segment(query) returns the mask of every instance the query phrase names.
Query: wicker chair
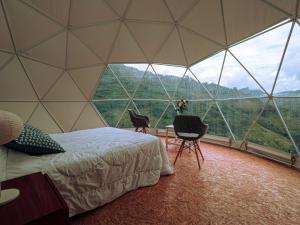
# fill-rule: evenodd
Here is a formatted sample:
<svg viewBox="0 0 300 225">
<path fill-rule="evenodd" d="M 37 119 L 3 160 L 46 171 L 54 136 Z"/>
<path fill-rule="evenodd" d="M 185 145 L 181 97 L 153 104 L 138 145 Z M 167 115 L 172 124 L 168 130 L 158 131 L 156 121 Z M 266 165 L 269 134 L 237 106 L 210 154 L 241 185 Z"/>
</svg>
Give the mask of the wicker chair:
<svg viewBox="0 0 300 225">
<path fill-rule="evenodd" d="M 151 127 L 150 126 L 150 122 L 148 117 L 143 115 L 138 114 L 132 109 L 128 109 L 128 110 L 130 117 L 132 123 L 135 128 L 136 133 L 137 132 L 140 132 L 147 133 L 147 128 Z"/>
<path fill-rule="evenodd" d="M 173 124 L 174 126 L 174 130 L 178 138 L 182 140 L 182 141 L 175 159 L 174 162 L 174 166 L 178 158 L 178 156 L 181 156 L 184 149 L 189 149 L 189 151 L 194 151 L 197 159 L 199 169 L 201 169 L 200 162 L 199 163 L 198 151 L 204 161 L 204 158 L 199 145 L 198 142 L 201 137 L 204 136 L 208 129 L 208 125 L 203 123 L 200 118 L 201 117 L 196 116 L 186 115 L 177 115 L 174 120 Z"/>
</svg>

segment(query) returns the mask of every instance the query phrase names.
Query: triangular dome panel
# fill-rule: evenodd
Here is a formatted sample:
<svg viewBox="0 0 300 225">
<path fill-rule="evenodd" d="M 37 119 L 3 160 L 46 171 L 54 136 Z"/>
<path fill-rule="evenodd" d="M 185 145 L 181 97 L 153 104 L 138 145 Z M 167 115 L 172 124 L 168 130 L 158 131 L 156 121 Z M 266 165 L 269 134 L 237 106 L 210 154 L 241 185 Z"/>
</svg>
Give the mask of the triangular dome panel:
<svg viewBox="0 0 300 225">
<path fill-rule="evenodd" d="M 72 128 L 76 122 L 83 109 L 86 104 L 85 102 L 44 102 L 43 104 L 60 125 L 63 128 L 64 132 L 68 132 L 72 130 Z"/>
<path fill-rule="evenodd" d="M 211 135 L 214 135 L 226 137 L 232 137 L 232 136 L 224 120 L 216 103 L 212 103 L 208 111 L 203 119 L 204 123 L 209 124 L 209 128 L 207 133 Z"/>
<path fill-rule="evenodd" d="M 149 67 L 142 79 L 135 93 L 134 98 L 135 99 L 169 99 L 169 98 L 158 77 L 152 67 Z"/>
<path fill-rule="evenodd" d="M 101 65 L 103 66 L 84 68 L 75 70 L 70 70 L 69 73 L 72 77 L 78 86 L 88 99 L 90 99 L 93 92 L 98 84 L 98 82 L 104 68 L 104 65 Z"/>
<path fill-rule="evenodd" d="M 24 0 L 27 2 L 35 8 L 46 14 L 60 23 L 65 26 L 68 24 L 68 13 L 70 5 L 70 0 Z"/>
<path fill-rule="evenodd" d="M 225 22 L 226 32 L 228 41 L 228 45 L 243 39 L 267 28 L 283 20 L 288 18 L 288 15 L 274 8 L 262 1 L 247 1 L 234 0 L 230 1 L 223 1 L 224 18 Z"/>
<path fill-rule="evenodd" d="M 142 115 L 147 115 L 150 121 L 150 124 L 152 128 L 156 127 L 156 125 L 158 122 L 158 120 L 161 116 L 164 111 L 165 111 L 169 104 L 169 101 L 160 101 L 154 100 L 146 101 L 140 100 L 142 101 L 136 100 L 134 102 L 137 107 L 139 111 Z"/>
<path fill-rule="evenodd" d="M 217 98 L 234 98 L 253 97 L 257 97 L 266 96 L 266 94 L 250 75 L 247 72 L 229 52 L 228 52 L 226 56 L 225 62 L 220 81 L 220 84 L 218 88 L 218 93 Z"/>
<path fill-rule="evenodd" d="M 9 31 L 7 25 L 4 15 L 3 8 L 2 10 L 2 5 L 0 5 L 0 39 L 0 49 L 6 50 L 12 52 L 14 52 L 14 48 L 12 43 Z"/>
<path fill-rule="evenodd" d="M 44 131 L 48 133 L 59 133 L 62 131 L 53 119 L 41 104 L 39 104 L 39 105 L 34 112 L 28 122 L 30 124 L 33 126 L 37 127 Z"/>
<path fill-rule="evenodd" d="M 137 86 L 138 86 L 145 73 L 147 68 L 148 68 L 148 64 L 113 64 L 109 66 L 110 68 L 118 78 L 125 88 L 130 95 L 133 96 Z"/>
<path fill-rule="evenodd" d="M 95 101 L 94 104 L 103 117 L 105 119 L 109 126 L 115 127 L 116 126 L 129 102 L 129 100 L 116 100 L 112 101 Z"/>
<path fill-rule="evenodd" d="M 174 97 L 176 98 L 174 99 L 179 99 L 196 100 L 211 99 L 207 91 L 203 86 L 195 77 L 190 71 L 191 70 L 188 70 L 183 78 L 182 78 L 177 87 L 177 90 Z"/>
<path fill-rule="evenodd" d="M 299 136 L 300 132 L 300 120 L 298 119 L 300 114 L 300 98 L 276 98 L 275 101 L 282 116 L 291 135 L 299 151 L 300 147 L 300 140 Z"/>
<path fill-rule="evenodd" d="M 122 63 L 125 62 L 145 62 L 147 61 L 145 57 L 137 43 L 132 36 L 125 25 L 122 25 L 115 43 L 110 56 L 110 62 Z"/>
<path fill-rule="evenodd" d="M 218 45 L 213 42 L 203 38 L 200 36 L 186 29 L 181 27 L 180 32 L 182 40 L 188 63 L 190 65 L 204 58 L 211 53 L 219 50 L 222 49 L 222 46 Z"/>
<path fill-rule="evenodd" d="M 300 51 L 299 53 L 300 45 L 300 25 L 295 24 L 289 42 L 282 64 L 274 90 L 274 95 L 279 96 L 294 96 L 300 97 L 300 93 L 299 89 L 300 83 Z"/>
<path fill-rule="evenodd" d="M 74 125 L 72 130 L 80 130 L 96 128 L 103 127 L 105 126 L 104 122 L 102 120 L 99 115 L 91 104 L 87 104 L 80 116 L 75 125 Z"/>
<path fill-rule="evenodd" d="M 187 114 L 193 115 L 197 115 L 198 116 L 202 119 L 203 119 L 212 103 L 210 102 L 212 101 L 189 101 L 187 107 Z"/>
<path fill-rule="evenodd" d="M 272 93 L 271 92 L 275 79 L 282 56 L 287 40 L 289 32 L 291 27 L 291 23 L 289 23 L 280 27 L 267 32 L 256 37 L 246 41 L 234 46 L 230 50 L 249 71 L 265 89 L 268 93 Z"/>
<path fill-rule="evenodd" d="M 166 39 L 172 30 L 173 26 L 169 24 L 160 23 L 156 23 L 134 22 L 127 22 L 128 25 L 131 31 L 140 45 L 143 49 L 148 59 L 151 60 L 155 54 L 159 49 Z"/>
<path fill-rule="evenodd" d="M 199 0 L 166 0 L 168 6 L 175 20 L 177 21 L 180 19 L 187 13 L 196 5 Z"/>
<path fill-rule="evenodd" d="M 129 0 L 121 0 L 123 1 L 117 0 L 110 0 L 106 2 L 108 3 L 106 4 L 109 4 L 119 15 L 120 16 L 122 17 L 124 13 L 129 2 Z"/>
<path fill-rule="evenodd" d="M 56 66 L 61 68 L 65 68 L 66 48 L 66 36 L 67 38 L 66 32 L 63 32 L 33 48 L 27 51 L 25 54 L 26 55 L 33 58 L 51 65 Z"/>
<path fill-rule="evenodd" d="M 295 13 L 295 8 L 297 4 L 297 0 L 281 1 L 283 0 L 266 0 L 266 1 L 279 8 L 292 15 L 296 14 Z"/>
<path fill-rule="evenodd" d="M 79 68 L 79 67 L 95 65 L 101 63 L 101 60 L 89 49 L 79 40 L 70 32 L 69 31 L 68 38 L 68 45 L 67 50 L 68 48 L 67 57 L 67 68 Z"/>
<path fill-rule="evenodd" d="M 272 100 L 267 103 L 267 104 L 263 112 L 259 118 L 256 122 L 250 129 L 248 134 L 245 139 L 248 141 L 268 147 L 277 149 L 281 151 L 288 152 L 292 152 L 296 149 L 294 147 L 279 116 Z M 273 120 L 275 122 L 269 122 Z"/>
<path fill-rule="evenodd" d="M 29 77 L 32 82 L 35 89 L 40 98 L 42 98 L 46 94 L 49 89 L 63 72 L 62 70 L 48 65 L 37 62 L 23 57 L 20 57 L 22 62 Z"/>
<path fill-rule="evenodd" d="M 190 12 L 181 22 L 181 24 L 217 42 L 221 44 L 226 44 L 226 39 L 225 37 L 223 21 L 221 5 L 219 0 L 201 0 Z"/>
<path fill-rule="evenodd" d="M 71 78 L 67 73 L 63 74 L 59 79 L 46 95 L 43 99 L 43 100 L 60 101 L 82 101 L 86 100 L 82 93 L 81 93 L 79 89 Z"/>
<path fill-rule="evenodd" d="M 176 28 L 174 28 L 168 39 L 164 44 L 158 53 L 154 58 L 153 61 L 159 63 L 173 64 L 180 65 L 187 65 L 183 50 L 183 46 L 182 45 Z"/>
<path fill-rule="evenodd" d="M 110 68 L 111 67 L 107 67 L 103 74 L 102 74 L 100 82 L 96 90 L 95 94 L 93 98 L 94 100 L 105 99 L 125 99 L 129 98 L 129 97 L 124 89 L 120 84 L 119 82 Z"/>
<path fill-rule="evenodd" d="M 135 112 L 138 112 L 136 107 L 133 103 L 131 100 L 129 104 L 128 103 L 126 108 L 123 113 L 124 114 L 119 114 L 123 116 L 122 117 L 119 122 L 118 122 L 116 127 L 121 128 L 133 128 L 133 125 L 130 118 L 128 111 L 128 109 L 133 109 L 137 111 Z"/>
<path fill-rule="evenodd" d="M 163 128 L 163 129 L 168 125 L 174 124 L 173 123 L 174 119 L 177 114 L 177 113 L 174 106 L 170 103 L 168 107 L 162 116 L 161 120 L 159 121 L 158 122 L 158 123 L 156 127 L 157 128 Z"/>
<path fill-rule="evenodd" d="M 0 71 L 2 67 L 5 66 L 6 62 L 7 64 L 8 62 L 13 56 L 14 55 L 5 52 L 1 52 L 0 50 Z"/>
<path fill-rule="evenodd" d="M 245 99 L 243 100 L 232 100 L 218 101 L 218 103 L 222 111 L 224 116 L 236 138 L 240 140 L 244 138 L 246 133 L 254 121 L 262 110 L 264 105 L 266 101 L 266 99 Z"/>
<path fill-rule="evenodd" d="M 0 102 L 0 109 L 14 113 L 21 117 L 24 123 L 28 120 L 33 112 L 37 106 L 38 103 L 36 102 Z"/>
<path fill-rule="evenodd" d="M 90 26 L 85 28 L 77 29 L 72 31 L 77 37 L 91 49 L 99 56 L 103 59 L 102 60 L 106 61 L 112 48 L 113 42 L 118 32 L 118 31 L 120 24 L 119 22 L 110 22 L 112 23 L 107 23 L 96 26 Z"/>
<path fill-rule="evenodd" d="M 54 34 L 63 29 L 63 28 L 52 21 L 46 17 L 32 9 L 28 6 L 20 1 L 14 0 L 4 1 L 5 8 L 8 13 L 8 18 L 11 28 L 13 36 L 14 41 L 17 49 L 23 51 L 21 50 L 26 50 L 31 47 L 35 45 L 39 42 L 44 40 Z"/>
<path fill-rule="evenodd" d="M 37 97 L 32 87 L 30 82 L 27 77 L 17 57 L 16 56 L 13 60 L 0 71 L 0 100 L 12 100 L 10 101 L 19 100 L 37 100 Z"/>
<path fill-rule="evenodd" d="M 171 98 L 173 97 L 176 91 L 178 84 L 181 80 L 181 79 L 184 75 L 187 69 L 185 67 L 177 66 L 170 66 L 166 65 L 152 64 L 154 70 L 163 84 L 168 93 Z"/>
<path fill-rule="evenodd" d="M 108 6 L 104 0 L 90 0 L 86 1 L 72 1 L 72 5 L 70 15 L 70 25 L 75 26 L 80 26 L 93 24 L 101 22 L 114 20 L 118 18 L 118 15 L 114 13 L 114 11 Z"/>
<path fill-rule="evenodd" d="M 190 67 L 190 69 L 197 78 L 206 88 L 214 97 L 216 94 L 218 84 L 221 73 L 222 65 L 224 60 L 225 52 L 226 51 L 223 51 L 210 57 Z"/>
<path fill-rule="evenodd" d="M 164 1 L 158 0 L 150 0 L 152 1 L 146 0 L 135 0 L 131 1 L 130 6 L 127 12 L 126 17 L 126 18 L 131 19 L 139 20 L 156 21 L 167 21 L 171 22 L 173 20 L 172 19 L 168 10 L 168 9 L 164 3 Z"/>
</svg>

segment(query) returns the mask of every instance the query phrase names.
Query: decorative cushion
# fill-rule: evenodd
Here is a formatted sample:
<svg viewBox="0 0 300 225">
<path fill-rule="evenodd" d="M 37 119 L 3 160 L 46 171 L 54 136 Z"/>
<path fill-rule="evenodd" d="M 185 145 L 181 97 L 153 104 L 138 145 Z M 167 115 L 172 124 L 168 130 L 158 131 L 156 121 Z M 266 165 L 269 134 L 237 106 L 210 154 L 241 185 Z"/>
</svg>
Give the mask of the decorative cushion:
<svg viewBox="0 0 300 225">
<path fill-rule="evenodd" d="M 19 137 L 12 141 L 4 145 L 7 147 L 21 152 L 23 152 L 32 155 L 37 155 L 48 154 L 64 152 L 64 149 L 56 142 L 46 133 L 39 129 L 31 126 L 32 125 L 25 124 L 24 129 L 19 136 Z"/>
</svg>

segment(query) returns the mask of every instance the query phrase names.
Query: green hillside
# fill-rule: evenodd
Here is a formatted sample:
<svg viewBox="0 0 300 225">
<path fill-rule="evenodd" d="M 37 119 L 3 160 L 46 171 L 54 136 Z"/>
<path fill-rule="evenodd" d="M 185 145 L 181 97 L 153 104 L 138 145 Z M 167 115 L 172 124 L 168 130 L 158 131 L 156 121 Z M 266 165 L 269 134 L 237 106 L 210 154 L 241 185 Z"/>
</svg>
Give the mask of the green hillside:
<svg viewBox="0 0 300 225">
<path fill-rule="evenodd" d="M 126 108 L 138 108 L 140 112 L 149 116 L 152 125 L 161 128 L 168 124 L 172 124 L 174 118 L 176 114 L 174 107 L 171 104 L 164 115 L 163 113 L 169 103 L 169 98 L 174 100 L 183 98 L 190 100 L 187 114 L 192 114 L 199 115 L 205 122 L 209 124 L 209 134 L 227 137 L 231 137 L 231 134 L 218 108 L 219 106 L 229 125 L 232 132 L 237 139 L 243 139 L 250 126 L 260 113 L 267 100 L 261 90 L 253 90 L 246 88 L 241 89 L 218 86 L 213 83 L 200 83 L 190 76 L 186 76 L 183 78 L 171 75 L 157 75 L 151 72 L 145 72 L 138 69 L 120 64 L 109 66 L 102 76 L 101 81 L 94 96 L 95 104 L 106 120 L 111 126 L 126 127 L 132 127 Z M 267 105 L 257 122 L 250 131 L 247 140 L 259 144 L 289 152 L 295 150 L 291 142 L 275 107 L 271 101 Z M 291 100 L 283 99 L 275 99 L 276 104 L 280 110 L 285 121 L 296 144 L 300 147 L 300 107 L 294 107 L 295 104 L 299 106 L 299 99 L 295 98 Z M 288 92 L 277 93 L 277 96 L 296 96 L 300 91 Z M 207 90 L 211 91 L 211 95 L 218 92 L 218 106 L 211 99 L 211 97 Z M 242 98 L 244 97 L 252 97 L 249 99 L 238 100 L 233 98 Z M 130 97 L 134 100 L 135 106 L 129 101 Z M 124 111 L 124 117 L 120 122 L 119 119 Z M 210 110 L 204 118 L 204 116 L 208 109 Z M 164 83 L 164 87 L 160 84 Z M 158 121 L 162 114 L 162 118 Z"/>
</svg>

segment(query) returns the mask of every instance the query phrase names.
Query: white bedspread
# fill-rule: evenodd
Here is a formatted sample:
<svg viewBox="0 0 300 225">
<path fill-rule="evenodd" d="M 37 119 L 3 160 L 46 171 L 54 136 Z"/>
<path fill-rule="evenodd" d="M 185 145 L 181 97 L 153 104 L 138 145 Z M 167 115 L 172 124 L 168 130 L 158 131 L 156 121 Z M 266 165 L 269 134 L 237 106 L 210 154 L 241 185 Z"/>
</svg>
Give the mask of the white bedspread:
<svg viewBox="0 0 300 225">
<path fill-rule="evenodd" d="M 6 171 L 5 178 L 9 179 L 34 172 L 41 171 L 48 174 L 62 195 L 69 207 L 70 212 L 70 216 L 98 207 L 115 199 L 125 193 L 136 188 L 146 186 L 153 185 L 157 183 L 161 175 L 172 174 L 173 168 L 169 161 L 166 151 L 159 138 L 149 135 L 113 128 L 100 128 L 60 134 L 52 134 L 51 137 L 59 143 L 67 151 L 64 153 L 40 156 L 29 156 L 9 149 L 6 161 Z"/>
</svg>

